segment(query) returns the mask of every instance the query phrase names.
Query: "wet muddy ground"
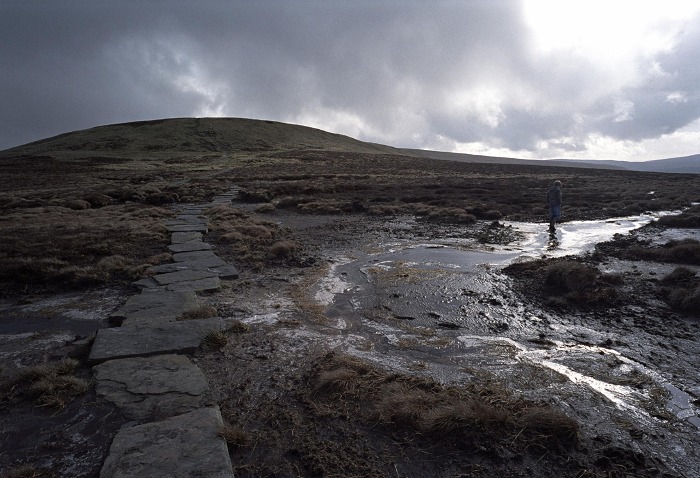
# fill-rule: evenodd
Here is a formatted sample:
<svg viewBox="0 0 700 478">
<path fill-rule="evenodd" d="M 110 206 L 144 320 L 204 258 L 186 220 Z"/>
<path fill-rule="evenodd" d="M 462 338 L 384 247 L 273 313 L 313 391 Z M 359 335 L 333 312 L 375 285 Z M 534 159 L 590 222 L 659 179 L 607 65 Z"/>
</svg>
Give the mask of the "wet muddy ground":
<svg viewBox="0 0 700 478">
<path fill-rule="evenodd" d="M 697 318 L 676 313 L 653 293 L 654 284 L 676 265 L 624 260 L 598 253 L 595 262 L 601 271 L 623 275 L 622 300 L 608 307 L 553 307 L 539 292 L 536 278 L 520 278 L 503 270 L 509 264 L 571 255 L 588 262 L 596 244 L 644 226 L 652 217 L 563 223 L 553 238 L 544 224 L 482 221 L 470 227 L 422 222 L 408 216 L 389 219 L 357 215 L 329 216 L 274 212 L 266 218 L 277 223 L 303 247 L 296 267 L 272 266 L 257 272 L 244 270 L 240 279 L 227 282 L 222 292 L 205 298 L 223 317 L 240 319 L 249 330 L 232 336 L 220 351 L 203 350 L 195 360 L 208 376 L 226 421 L 240 431 L 240 445 L 229 444 L 237 476 L 542 476 L 700 476 L 700 439 Z M 313 371 L 329 352 L 358 358 L 390 373 L 429 378 L 444 386 L 480 386 L 517 399 L 546 406 L 575 420 L 579 427 L 577 443 L 565 450 L 540 444 L 520 447 L 513 442 L 468 447 L 422 435 L 408 437 L 339 413 L 338 406 L 351 413 L 353 404 L 329 406 L 314 392 Z M 112 435 L 124 421 L 116 411 L 87 394 L 61 414 L 24 405 L 5 408 L 3 423 L 16 436 L 24 435 L 22 452 L 63 476 L 96 476 Z M 103 319 L 128 296 L 128 291 L 103 289 L 3 305 L 3 317 L 15 317 L 15 323 L 3 322 L 0 350 L 4 361 L 32 364 L 39 357 L 81 356 L 82 338 L 108 323 Z M 637 231 L 656 241 L 698 235 L 696 230 L 652 229 Z M 68 421 L 73 430 L 68 447 L 60 431 Z"/>
<path fill-rule="evenodd" d="M 409 217 L 373 221 L 363 216 L 303 216 L 287 214 L 269 217 L 290 229 L 317 265 L 313 270 L 290 275 L 285 271 L 254 279 L 216 300 L 217 307 L 249 324 L 254 332 L 236 339 L 221 357 L 202 359 L 202 365 L 219 386 L 225 417 L 251 431 L 261 449 L 233 454 L 243 476 L 295 475 L 312 476 L 308 470 L 289 471 L 289 461 L 281 456 L 264 465 L 272 438 L 265 432 L 267 419 L 256 410 L 261 396 L 267 396 L 266 406 L 279 413 L 286 392 L 294 390 L 306 367 L 328 351 L 355 356 L 393 372 L 428 377 L 448 386 L 475 382 L 496 384 L 529 401 L 544 403 L 575 419 L 580 425 L 580 445 L 562 457 L 546 459 L 547 449 L 534 460 L 526 454 L 515 461 L 501 457 L 491 460 L 469 458 L 480 466 L 478 473 L 456 458 L 443 457 L 426 472 L 434 476 L 490 476 L 498 470 L 508 470 L 506 476 L 691 476 L 700 474 L 698 401 L 700 382 L 696 373 L 700 348 L 697 317 L 677 314 L 650 292 L 651 285 L 676 265 L 623 260 L 597 255 L 599 270 L 623 276 L 623 300 L 606 307 L 551 307 L 528 282 L 503 273 L 506 265 L 523 261 L 569 256 L 579 260 L 591 256 L 596 244 L 636 230 L 654 219 L 650 216 L 563 223 L 553 238 L 542 223 L 483 223 L 471 228 L 423 223 Z M 396 476 L 430 476 L 409 459 L 395 457 Z M 655 230 L 647 233 L 659 242 L 670 238 L 697 237 L 697 230 Z M 378 450 L 345 457 L 353 460 L 388 459 Z M 353 476 L 352 467 L 340 467 L 335 469 L 339 476 Z M 214 377 L 237 377 L 226 384 Z M 254 392 L 239 383 L 256 383 Z"/>
</svg>

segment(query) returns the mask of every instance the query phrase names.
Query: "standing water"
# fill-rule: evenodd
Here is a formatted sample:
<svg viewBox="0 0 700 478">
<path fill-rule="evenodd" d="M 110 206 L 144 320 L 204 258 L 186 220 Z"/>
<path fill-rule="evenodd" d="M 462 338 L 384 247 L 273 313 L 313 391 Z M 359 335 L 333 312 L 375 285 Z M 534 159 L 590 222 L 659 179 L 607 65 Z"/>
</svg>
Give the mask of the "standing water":
<svg viewBox="0 0 700 478">
<path fill-rule="evenodd" d="M 670 397 L 667 410 L 700 427 L 700 421 L 690 396 L 651 369 L 609 348 L 571 342 L 570 338 L 542 341 L 535 340 L 544 333 L 555 337 L 576 334 L 603 339 L 601 332 L 580 325 L 572 326 L 565 318 L 532 308 L 516 299 L 501 268 L 515 261 L 583 254 L 592 251 L 597 243 L 612 239 L 615 234 L 625 234 L 653 221 L 654 216 L 643 215 L 600 221 L 573 221 L 560 224 L 554 234 L 548 233 L 544 224 L 509 222 L 505 227 L 512 227 L 523 238 L 517 242 L 488 251 L 467 250 L 464 243 L 438 244 L 397 243 L 381 245 L 366 253 L 359 253 L 351 258 L 339 258 L 317 289 L 316 299 L 327 306 L 327 315 L 335 319 L 339 333 L 361 335 L 371 340 L 376 351 L 389 352 L 384 357 L 395 365 L 397 355 L 404 355 L 406 360 L 433 364 L 431 374 L 442 381 L 458 380 L 465 364 L 477 362 L 496 374 L 521 373 L 520 366 L 544 368 L 554 372 L 577 386 L 584 386 L 626 412 L 642 420 L 653 420 L 644 407 L 650 399 L 643 389 L 618 377 L 644 377 L 665 390 Z"/>
</svg>

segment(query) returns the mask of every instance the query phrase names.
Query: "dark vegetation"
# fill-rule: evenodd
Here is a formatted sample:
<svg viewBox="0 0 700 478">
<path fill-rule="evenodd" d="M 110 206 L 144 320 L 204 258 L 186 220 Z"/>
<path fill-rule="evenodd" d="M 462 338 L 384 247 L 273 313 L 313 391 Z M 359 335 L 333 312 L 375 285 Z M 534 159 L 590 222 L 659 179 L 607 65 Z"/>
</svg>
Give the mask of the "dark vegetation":
<svg viewBox="0 0 700 478">
<path fill-rule="evenodd" d="M 380 217 L 415 214 L 428 229 L 436 222 L 470 229 L 478 221 L 488 224 L 478 230 L 483 243 L 507 242 L 508 232 L 499 219 L 545 222 L 544 194 L 555 179 L 563 181 L 565 220 L 604 218 L 683 208 L 700 200 L 700 176 L 538 166 L 460 163 L 424 159 L 310 129 L 269 122 L 215 120 L 179 120 L 135 123 L 64 135 L 0 154 L 0 295 L 13 300 L 34 294 L 108 285 L 124 286 L 147 273 L 148 266 L 171 260 L 164 252 L 169 239 L 163 224 L 178 203 L 203 203 L 237 183 L 250 210 L 219 205 L 206 211 L 212 230 L 206 240 L 249 275 L 279 266 L 285 277 L 302 272 L 306 275 L 290 287 L 290 297 L 301 313 L 321 322 L 324 308 L 310 302 L 307 288 L 317 278 L 305 245 L 276 222 L 286 215 L 368 215 Z M 349 356 L 320 354 L 295 367 L 288 364 L 264 371 L 277 345 L 240 322 L 226 332 L 206 337 L 202 359 L 242 368 L 214 379 L 221 393 L 221 410 L 230 424 L 221 430 L 236 464 L 236 476 L 577 476 L 659 476 L 646 470 L 644 455 L 611 447 L 582 449 L 577 422 L 551 405 L 524 400 L 499 383 L 477 380 L 450 387 L 410 375 L 389 373 Z M 584 260 L 561 259 L 517 264 L 506 269 L 524 295 L 553 307 L 578 309 L 615 307 L 624 299 L 627 277 L 600 273 L 595 257 Z M 11 377 L 3 370 L 1 406 L 8 417 L 25 405 L 51 411 L 40 420 L 69 421 L 55 409 L 69 410 L 90 394 L 85 367 L 66 372 L 72 362 L 55 360 L 45 364 L 41 360 Z M 600 253 L 629 258 L 697 264 L 697 242 L 677 241 L 660 246 L 622 239 Z M 692 270 L 680 268 L 658 282 L 658 292 L 678 310 L 697 311 L 700 282 Z M 662 218 L 660 226 L 696 227 L 697 207 L 676 218 Z M 11 470 L 12 476 L 51 476 L 48 471 L 27 466 Z M 113 417 L 109 427 L 96 426 L 106 446 L 121 422 Z M 204 306 L 181 320 L 213 316 L 227 312 Z M 291 319 L 277 326 L 296 327 L 301 323 Z"/>
<path fill-rule="evenodd" d="M 36 402 L 38 406 L 47 406 L 52 408 L 61 409 L 75 397 L 86 392 L 90 385 L 88 381 L 75 375 L 80 362 L 71 358 L 65 358 L 59 361 L 44 363 L 20 369 L 13 378 L 4 383 L 6 394 L 2 397 L 2 401 L 28 399 Z"/>
<path fill-rule="evenodd" d="M 655 243 L 636 234 L 632 234 L 625 236 L 617 236 L 611 241 L 596 245 L 597 254 L 609 256 L 631 261 L 645 261 L 669 264 L 680 264 L 692 266 L 700 266 L 700 241 L 693 239 L 672 239 L 660 244 Z M 681 266 L 677 268 L 658 282 L 655 292 L 675 310 L 697 316 L 700 306 L 700 280 L 696 273 L 686 267 Z M 700 207 L 694 206 L 680 214 L 664 216 L 646 228 L 668 227 L 692 229 L 700 229 Z"/>
<path fill-rule="evenodd" d="M 261 270 L 264 265 L 279 264 L 299 265 L 300 259 L 299 255 L 300 245 L 286 238 L 285 232 L 273 221 L 255 217 L 249 213 L 230 206 L 222 205 L 208 209 L 205 214 L 210 220 L 210 233 L 206 239 L 210 242 L 218 244 L 220 253 L 225 257 L 238 264 L 254 270 Z"/>
<path fill-rule="evenodd" d="M 679 214 L 663 216 L 657 220 L 658 225 L 677 228 L 693 228 L 695 229 L 700 228 L 700 206 L 696 205 L 688 208 Z"/>
<path fill-rule="evenodd" d="M 288 209 L 303 213 L 339 214 L 358 212 L 377 215 L 411 214 L 427 220 L 450 221 L 467 224 L 479 219 L 492 220 L 504 217 L 511 220 L 543 221 L 546 213 L 543 198 L 550 183 L 557 179 L 563 180 L 566 219 L 589 219 L 631 215 L 647 211 L 660 211 L 689 206 L 698 194 L 691 189 L 683 189 L 699 181 L 692 175 L 674 175 L 530 166 L 442 162 L 396 155 L 378 154 L 372 155 L 335 152 L 297 151 L 270 155 L 267 163 L 244 168 L 233 166 L 232 174 L 244 188 L 242 195 L 246 201 L 262 204 L 263 210 Z"/>
<path fill-rule="evenodd" d="M 556 178 L 564 183 L 565 219 L 603 218 L 686 207 L 698 199 L 698 176 L 537 166 L 461 163 L 406 156 L 391 148 L 364 143 L 312 129 L 275 123 L 238 120 L 182 120 L 129 123 L 68 134 L 8 151 L 0 159 L 0 239 L 4 247 L 0 253 L 0 291 L 10 295 L 42 290 L 56 291 L 110 284 L 125 284 L 143 275 L 149 266 L 169 258 L 160 255 L 168 241 L 161 221 L 171 213 L 170 204 L 205 202 L 234 183 L 243 187 L 242 197 L 258 204 L 256 215 L 279 214 L 287 210 L 307 214 L 363 214 L 385 216 L 408 214 L 430 221 L 468 225 L 478 220 L 545 220 L 544 193 Z M 212 239 L 221 246 L 221 252 L 256 270 L 266 263 L 303 263 L 299 246 L 272 222 L 241 211 L 209 210 L 213 225 Z M 690 214 L 681 220 L 692 223 L 698 216 Z"/>
<path fill-rule="evenodd" d="M 529 296 L 533 298 L 543 298 L 546 304 L 553 307 L 573 306 L 579 308 L 613 307 L 619 302 L 618 287 L 624 282 L 621 275 L 601 273 L 594 265 L 584 263 L 573 259 L 564 258 L 549 260 L 544 259 L 532 261 L 515 263 L 505 268 L 504 272 L 516 278 L 523 289 L 529 291 Z"/>
<path fill-rule="evenodd" d="M 660 282 L 660 288 L 662 296 L 666 299 L 670 306 L 679 311 L 698 314 L 700 310 L 700 277 L 694 272 L 684 267 L 678 267 L 674 271 L 663 278 Z"/>
<path fill-rule="evenodd" d="M 404 476 L 452 476 L 489 476 L 495 465 L 509 469 L 508 461 L 515 459 L 545 473 L 537 476 L 558 476 L 563 472 L 574 473 L 580 466 L 576 461 L 578 441 L 578 423 L 548 405 L 523 399 L 497 383 L 470 383 L 460 386 L 445 387 L 432 380 L 403 374 L 391 374 L 354 357 L 332 353 L 312 360 L 308 370 L 294 378 L 282 374 L 274 381 L 287 389 L 284 402 L 268 396 L 262 404 L 245 401 L 246 383 L 239 383 L 222 402 L 222 413 L 229 424 L 220 432 L 228 441 L 236 468 L 236 476 L 361 476 L 365 477 Z"/>
</svg>

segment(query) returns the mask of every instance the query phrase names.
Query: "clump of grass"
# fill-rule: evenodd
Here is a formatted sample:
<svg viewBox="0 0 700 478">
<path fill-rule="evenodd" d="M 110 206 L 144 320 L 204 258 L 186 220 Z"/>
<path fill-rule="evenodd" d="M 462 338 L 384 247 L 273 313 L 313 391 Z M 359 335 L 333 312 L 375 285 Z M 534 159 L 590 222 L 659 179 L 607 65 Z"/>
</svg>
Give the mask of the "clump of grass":
<svg viewBox="0 0 700 478">
<path fill-rule="evenodd" d="M 31 384 L 28 390 L 30 395 L 35 396 L 42 404 L 58 409 L 64 408 L 74 397 L 82 394 L 88 390 L 89 386 L 88 382 L 77 377 L 62 375 L 49 375 Z"/>
<path fill-rule="evenodd" d="M 269 250 L 276 242 L 283 241 L 283 234 L 278 225 L 271 221 L 256 219 L 246 212 L 227 205 L 222 205 L 208 209 L 205 213 L 211 220 L 210 240 L 217 242 L 222 245 L 218 251 L 229 256 L 238 263 L 257 270 L 262 268 L 266 262 L 278 259 L 269 254 Z"/>
<path fill-rule="evenodd" d="M 668 285 L 689 284 L 695 282 L 697 278 L 697 274 L 693 271 L 685 267 L 677 267 L 669 274 L 662 278 L 660 282 L 663 284 Z"/>
<path fill-rule="evenodd" d="M 269 252 L 269 256 L 275 259 L 289 259 L 302 247 L 296 242 L 288 240 L 284 240 L 276 242 L 270 247 Z"/>
<path fill-rule="evenodd" d="M 237 319 L 236 319 L 229 322 L 227 328 L 227 332 L 235 334 L 239 334 L 247 332 L 250 330 L 250 326 Z"/>
<path fill-rule="evenodd" d="M 149 265 L 157 265 L 167 263 L 172 261 L 172 254 L 168 252 L 164 252 L 162 253 L 158 253 L 146 258 L 144 262 Z"/>
<path fill-rule="evenodd" d="M 544 266 L 543 275 L 544 292 L 548 294 L 547 303 L 553 307 L 563 307 L 571 303 L 598 306 L 612 305 L 618 300 L 619 295 L 615 286 L 623 284 L 622 277 L 616 274 L 601 274 L 597 268 L 571 260 L 560 260 Z M 541 261 L 535 265 L 535 271 L 538 264 L 542 265 Z"/>
<path fill-rule="evenodd" d="M 545 285 L 557 292 L 567 293 L 572 292 L 580 292 L 595 285 L 598 272 L 595 268 L 573 261 L 560 261 L 552 264 L 546 268 L 544 278 Z"/>
<path fill-rule="evenodd" d="M 671 290 L 668 295 L 668 302 L 671 307 L 678 310 L 697 314 L 700 309 L 700 286 L 692 288 L 679 288 Z"/>
<path fill-rule="evenodd" d="M 177 320 L 198 320 L 216 317 L 219 315 L 218 311 L 215 307 L 211 306 L 200 306 L 198 308 L 184 312 Z"/>
<path fill-rule="evenodd" d="M 250 434 L 238 426 L 228 424 L 224 424 L 219 430 L 217 434 L 225 440 L 228 446 L 232 446 L 238 448 L 249 446 L 252 440 Z"/>
<path fill-rule="evenodd" d="M 628 258 L 647 260 L 651 261 L 698 265 L 700 264 L 700 241 L 694 239 L 688 238 L 680 240 L 671 240 L 660 246 L 654 247 L 650 247 L 646 244 L 640 243 L 635 243 L 625 251 L 624 256 Z"/>
<path fill-rule="evenodd" d="M 45 469 L 36 467 L 32 465 L 23 465 L 11 468 L 5 471 L 4 478 L 52 478 L 56 476 L 53 472 Z"/>
<path fill-rule="evenodd" d="M 264 225 L 258 224 L 245 224 L 236 226 L 236 232 L 248 237 L 256 239 L 268 239 L 274 236 L 274 232 L 270 228 Z"/>
<path fill-rule="evenodd" d="M 88 201 L 80 199 L 74 199 L 66 202 L 64 205 L 66 208 L 77 211 L 88 209 L 90 209 L 91 205 Z"/>
<path fill-rule="evenodd" d="M 427 217 L 428 220 L 437 221 L 444 221 L 461 224 L 471 224 L 476 222 L 477 217 L 466 210 L 461 208 L 451 207 L 444 208 L 433 208 L 428 212 Z"/>
<path fill-rule="evenodd" d="M 678 228 L 691 228 L 695 229 L 700 228 L 700 208 L 696 207 L 691 210 L 685 212 L 678 215 L 663 216 L 657 220 L 658 224 L 669 227 Z"/>
<path fill-rule="evenodd" d="M 73 375 L 79 364 L 75 359 L 67 358 L 59 361 L 36 365 L 21 370 L 15 383 L 21 387 L 24 394 L 38 401 L 43 405 L 58 409 L 64 408 L 72 399 L 88 390 L 89 386 L 88 382 Z"/>
<path fill-rule="evenodd" d="M 89 203 L 92 208 L 98 208 L 107 206 L 112 203 L 112 198 L 106 194 L 98 193 L 94 193 L 86 196 L 83 199 Z"/>
<path fill-rule="evenodd" d="M 256 207 L 255 210 L 256 213 L 267 213 L 275 211 L 276 209 L 275 205 L 272 203 L 265 203 Z"/>
<path fill-rule="evenodd" d="M 478 442 L 481 446 L 503 446 L 507 443 L 511 446 L 569 447 L 577 441 L 578 423 L 557 410 L 516 397 L 503 387 L 474 384 L 446 387 L 432 380 L 400 374 L 390 374 L 356 358 L 331 353 L 321 360 L 311 381 L 313 397 L 326 399 L 326 411 L 360 417 L 369 423 L 378 423 L 394 432 L 406 434 L 408 440 L 412 434 L 429 435 L 435 440 L 450 442 L 458 448 L 474 448 Z"/>
<path fill-rule="evenodd" d="M 206 333 L 202 340 L 202 345 L 209 348 L 216 349 L 220 349 L 227 345 L 228 341 L 228 337 L 225 332 L 217 331 L 211 331 Z"/>
<path fill-rule="evenodd" d="M 347 208 L 347 204 L 345 202 L 329 199 L 328 200 L 304 202 L 299 204 L 296 208 L 301 212 L 305 213 L 324 214 L 340 214 Z"/>
<path fill-rule="evenodd" d="M 686 313 L 697 314 L 700 309 L 700 277 L 693 271 L 685 267 L 677 267 L 669 274 L 662 278 L 659 282 L 661 289 L 661 293 L 665 300 L 674 309 Z"/>
</svg>

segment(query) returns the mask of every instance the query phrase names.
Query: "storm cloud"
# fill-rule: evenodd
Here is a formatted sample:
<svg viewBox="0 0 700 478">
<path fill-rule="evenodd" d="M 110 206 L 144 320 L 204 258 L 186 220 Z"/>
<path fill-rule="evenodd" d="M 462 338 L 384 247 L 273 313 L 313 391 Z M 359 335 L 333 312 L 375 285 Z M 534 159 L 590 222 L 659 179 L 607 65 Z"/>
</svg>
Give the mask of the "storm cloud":
<svg viewBox="0 0 700 478">
<path fill-rule="evenodd" d="M 34 1 L 10 0 L 0 4 L 0 99 L 0 149 L 69 131 L 105 124 L 157 118 L 199 116 L 226 116 L 268 119 L 309 125 L 365 140 L 406 147 L 507 154 L 523 157 L 591 157 L 602 152 L 590 145 L 603 143 L 615 145 L 608 154 L 624 155 L 628 146 L 636 155 L 616 159 L 636 159 L 664 155 L 663 138 L 682 130 L 693 136 L 700 127 L 700 15 L 653 26 L 660 35 L 657 48 L 636 49 L 618 58 L 600 58 L 575 48 L 540 48 L 537 30 L 526 21 L 526 3 L 518 1 L 243 1 Z"/>
</svg>

